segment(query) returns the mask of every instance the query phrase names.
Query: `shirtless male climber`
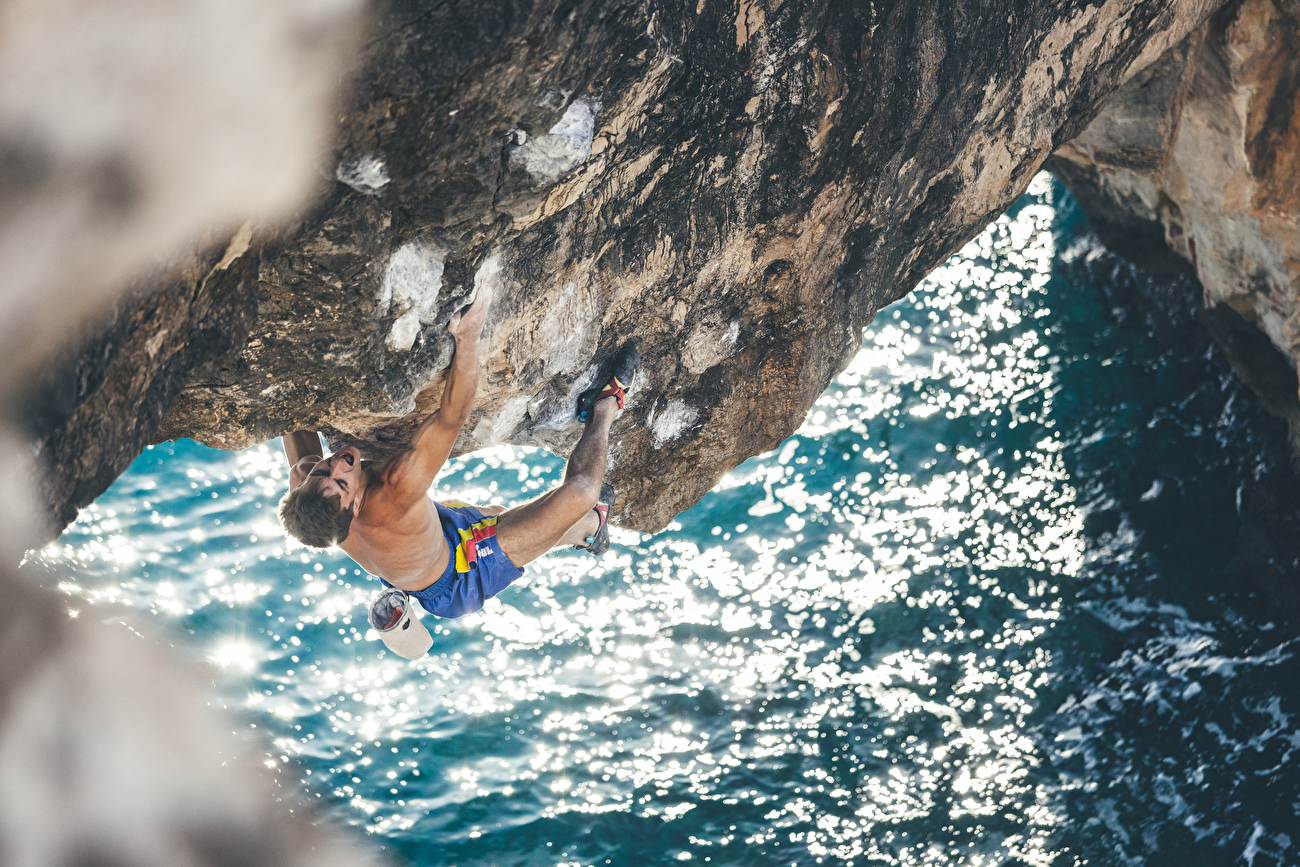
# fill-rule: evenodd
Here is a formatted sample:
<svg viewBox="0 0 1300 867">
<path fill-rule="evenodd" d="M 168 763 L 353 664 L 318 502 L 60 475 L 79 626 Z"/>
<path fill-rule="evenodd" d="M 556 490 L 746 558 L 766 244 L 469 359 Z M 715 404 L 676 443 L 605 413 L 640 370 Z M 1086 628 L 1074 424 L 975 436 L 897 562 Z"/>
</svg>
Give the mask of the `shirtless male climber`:
<svg viewBox="0 0 1300 867">
<path fill-rule="evenodd" d="M 482 286 L 473 304 L 452 317 L 447 327 L 456 344 L 439 408 L 419 425 L 406 452 L 386 461 L 365 461 L 352 446 L 323 459 L 318 433 L 304 430 L 282 437 L 291 468 L 288 491 L 278 510 L 286 532 L 315 549 L 337 545 L 370 574 L 418 599 L 428 612 L 445 618 L 472 613 L 522 575 L 523 567 L 558 545 L 572 545 L 598 555 L 608 549 L 608 512 L 614 501 L 614 488 L 604 483 L 609 429 L 637 375 L 640 359 L 634 345 L 622 349 L 605 384 L 580 395 L 577 418 L 587 425 L 567 464 L 562 485 L 516 507 L 434 502 L 428 494 L 472 408 L 480 373 L 479 340 L 492 299 L 491 287 Z"/>
</svg>

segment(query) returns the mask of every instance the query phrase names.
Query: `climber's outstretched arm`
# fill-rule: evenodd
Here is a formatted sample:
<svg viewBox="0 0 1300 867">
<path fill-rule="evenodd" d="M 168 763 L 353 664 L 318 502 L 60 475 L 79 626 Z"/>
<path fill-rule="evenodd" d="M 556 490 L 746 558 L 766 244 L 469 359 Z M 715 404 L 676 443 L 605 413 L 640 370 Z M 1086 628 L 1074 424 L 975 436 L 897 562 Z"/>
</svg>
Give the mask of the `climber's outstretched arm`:
<svg viewBox="0 0 1300 867">
<path fill-rule="evenodd" d="M 426 495 L 436 476 L 450 455 L 458 434 L 470 415 L 480 375 L 479 340 L 493 297 L 491 287 L 481 286 L 474 302 L 468 309 L 453 316 L 447 328 L 456 341 L 455 355 L 448 371 L 439 408 L 416 429 L 410 449 L 391 463 L 385 472 L 385 482 L 392 487 L 391 495 L 396 501 L 413 503 Z"/>
<path fill-rule="evenodd" d="M 323 459 L 323 452 L 319 435 L 313 431 L 297 431 L 282 437 L 282 443 L 290 465 L 289 489 L 293 490 L 305 480 L 313 465 Z"/>
</svg>

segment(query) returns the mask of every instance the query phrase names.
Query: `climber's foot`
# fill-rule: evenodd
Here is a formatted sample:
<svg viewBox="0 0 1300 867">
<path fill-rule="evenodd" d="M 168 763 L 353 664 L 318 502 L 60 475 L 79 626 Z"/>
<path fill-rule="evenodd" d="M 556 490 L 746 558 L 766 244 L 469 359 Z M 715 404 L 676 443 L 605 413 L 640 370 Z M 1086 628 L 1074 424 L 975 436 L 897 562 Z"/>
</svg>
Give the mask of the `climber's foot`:
<svg viewBox="0 0 1300 867">
<path fill-rule="evenodd" d="M 572 546 L 578 549 L 587 551 L 594 556 L 601 556 L 609 549 L 609 538 L 608 515 L 616 497 L 616 492 L 611 484 L 603 483 L 597 504 L 593 509 L 597 514 L 599 521 L 598 527 L 593 535 L 586 537 L 585 544 Z"/>
<path fill-rule="evenodd" d="M 598 401 L 611 396 L 616 400 L 618 409 L 623 409 L 626 397 L 632 388 L 639 371 L 641 362 L 639 352 L 634 342 L 626 343 L 620 353 L 615 359 L 608 379 L 603 386 L 591 389 L 581 394 L 577 402 L 577 419 L 584 424 L 591 420 L 592 410 Z"/>
</svg>

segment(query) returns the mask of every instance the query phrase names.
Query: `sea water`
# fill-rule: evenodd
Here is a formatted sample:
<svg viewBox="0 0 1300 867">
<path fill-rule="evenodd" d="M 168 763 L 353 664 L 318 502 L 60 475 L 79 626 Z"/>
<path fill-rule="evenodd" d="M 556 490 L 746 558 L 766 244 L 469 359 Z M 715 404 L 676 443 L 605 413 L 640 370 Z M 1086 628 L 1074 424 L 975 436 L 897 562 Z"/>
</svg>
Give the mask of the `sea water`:
<svg viewBox="0 0 1300 867">
<path fill-rule="evenodd" d="M 1008 213 L 866 329 L 861 353 L 818 401 L 802 428 L 773 452 L 748 460 L 659 535 L 614 530 L 612 550 L 599 560 L 573 550 L 551 554 L 478 614 L 450 621 L 425 616 L 435 643 L 428 658 L 411 664 L 384 651 L 365 619 L 377 585 L 340 552 L 312 553 L 284 537 L 274 517 L 287 466 L 275 443 L 229 454 L 183 441 L 151 448 L 51 546 L 30 555 L 24 571 L 65 593 L 69 615 L 131 625 L 154 641 L 182 641 L 212 664 L 221 701 L 251 734 L 284 786 L 412 865 L 849 864 L 1018 864 L 1271 865 L 1300 863 L 1300 699 L 1293 633 L 1228 572 L 1240 549 L 1239 492 L 1209 469 L 1240 435 L 1230 404 L 1250 399 L 1222 376 L 1206 385 L 1106 303 L 1103 283 L 1123 270 L 1079 266 L 1101 256 L 1071 200 L 1045 176 Z M 503 446 L 449 462 L 436 492 L 479 502 L 519 503 L 557 483 L 563 462 L 539 450 Z"/>
</svg>

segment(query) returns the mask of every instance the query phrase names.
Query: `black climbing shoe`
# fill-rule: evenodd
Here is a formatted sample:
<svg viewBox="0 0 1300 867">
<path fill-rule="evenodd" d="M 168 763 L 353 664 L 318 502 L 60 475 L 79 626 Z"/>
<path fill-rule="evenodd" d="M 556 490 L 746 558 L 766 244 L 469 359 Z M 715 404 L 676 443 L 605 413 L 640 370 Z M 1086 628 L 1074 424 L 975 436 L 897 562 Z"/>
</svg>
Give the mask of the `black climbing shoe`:
<svg viewBox="0 0 1300 867">
<path fill-rule="evenodd" d="M 615 397 L 619 410 L 623 409 L 627 394 L 632 389 L 635 379 L 639 372 L 641 361 L 639 352 L 634 342 L 629 342 L 615 359 L 608 379 L 603 386 L 591 389 L 582 393 L 577 400 L 577 417 L 580 422 L 587 423 L 591 416 L 591 412 L 597 401 L 609 396 Z"/>
<path fill-rule="evenodd" d="M 606 483 L 602 485 L 597 505 L 593 509 L 598 514 L 600 522 L 595 534 L 585 538 L 586 546 L 572 546 L 580 550 L 586 550 L 594 556 L 602 556 L 609 548 L 609 538 L 608 515 L 616 497 L 616 492 L 612 485 Z"/>
</svg>

